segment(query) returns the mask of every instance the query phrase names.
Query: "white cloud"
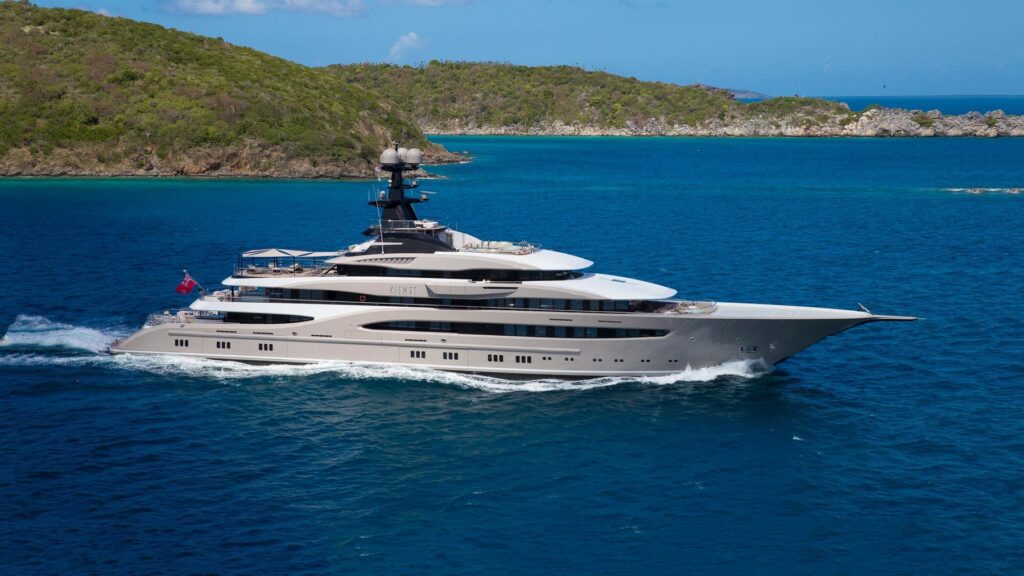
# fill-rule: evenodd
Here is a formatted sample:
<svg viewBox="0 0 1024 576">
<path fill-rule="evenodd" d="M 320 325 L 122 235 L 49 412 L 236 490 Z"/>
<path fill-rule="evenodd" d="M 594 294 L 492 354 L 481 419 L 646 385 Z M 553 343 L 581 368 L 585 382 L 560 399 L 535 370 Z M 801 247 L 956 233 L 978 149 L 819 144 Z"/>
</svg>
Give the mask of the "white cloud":
<svg viewBox="0 0 1024 576">
<path fill-rule="evenodd" d="M 79 5 L 74 7 L 79 10 L 90 11 L 105 16 L 109 17 L 113 16 L 111 12 L 105 8 L 94 8 L 84 5 Z"/>
<path fill-rule="evenodd" d="M 327 12 L 339 16 L 352 16 L 357 15 L 365 11 L 366 7 L 363 0 L 280 0 L 272 4 L 278 4 L 281 8 L 288 9 L 296 9 Z"/>
<path fill-rule="evenodd" d="M 177 6 L 181 9 L 191 13 L 210 15 L 235 14 L 260 14 L 270 10 L 298 10 L 324 12 L 343 17 L 358 15 L 366 10 L 363 0 L 177 0 Z"/>
<path fill-rule="evenodd" d="M 393 61 L 400 61 L 408 52 L 417 50 L 423 47 L 424 43 L 417 33 L 410 32 L 399 37 L 397 41 L 392 46 L 389 51 L 389 59 Z"/>
<path fill-rule="evenodd" d="M 444 5 L 465 4 L 472 2 L 474 0 L 380 0 L 381 3 L 390 5 L 399 4 L 411 4 L 421 6 L 435 7 Z"/>
<path fill-rule="evenodd" d="M 234 13 L 242 13 L 255 14 L 262 13 L 266 8 L 265 2 L 259 0 L 177 0 L 178 7 L 185 11 L 199 14 L 214 15 Z"/>
</svg>

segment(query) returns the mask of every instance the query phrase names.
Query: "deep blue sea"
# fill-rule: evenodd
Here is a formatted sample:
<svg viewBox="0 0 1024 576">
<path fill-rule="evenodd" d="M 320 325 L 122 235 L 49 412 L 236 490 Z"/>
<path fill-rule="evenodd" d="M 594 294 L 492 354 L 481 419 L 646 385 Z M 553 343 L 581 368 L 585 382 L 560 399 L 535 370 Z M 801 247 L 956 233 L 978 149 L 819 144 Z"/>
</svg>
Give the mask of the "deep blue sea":
<svg viewBox="0 0 1024 576">
<path fill-rule="evenodd" d="M 401 369 L 331 363 L 301 367 L 262 367 L 169 358 L 107 357 L 102 351 L 112 339 L 137 329 L 149 312 L 188 304 L 174 289 L 185 267 L 210 289 L 229 273 L 239 251 L 255 248 L 335 249 L 357 241 L 376 213 L 365 204 L 375 185 L 368 182 L 0 179 L 0 253 L 7 264 L 0 306 L 0 572 L 6 574 L 321 574 L 1022 574 L 1024 567 L 1024 194 L 1024 139 L 743 139 L 444 137 L 436 140 L 474 155 L 472 163 L 433 168 L 448 178 L 422 182 L 435 194 L 421 212 L 487 238 L 532 241 L 594 260 L 597 268 L 677 287 L 683 297 L 853 308 L 925 317 L 917 323 L 866 325 L 823 342 L 767 373 L 738 367 L 684 372 L 672 378 L 521 383 Z"/>
</svg>

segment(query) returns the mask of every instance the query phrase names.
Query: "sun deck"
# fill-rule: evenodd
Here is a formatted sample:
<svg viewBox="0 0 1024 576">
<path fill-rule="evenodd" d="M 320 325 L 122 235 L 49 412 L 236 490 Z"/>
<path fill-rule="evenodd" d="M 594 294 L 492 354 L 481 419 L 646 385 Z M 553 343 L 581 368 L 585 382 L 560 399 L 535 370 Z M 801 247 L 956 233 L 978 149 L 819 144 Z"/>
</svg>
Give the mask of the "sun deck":
<svg viewBox="0 0 1024 576">
<path fill-rule="evenodd" d="M 458 251 L 463 252 L 497 254 L 526 255 L 540 251 L 540 246 L 524 241 L 516 243 L 505 241 L 481 241 L 464 245 Z"/>
</svg>

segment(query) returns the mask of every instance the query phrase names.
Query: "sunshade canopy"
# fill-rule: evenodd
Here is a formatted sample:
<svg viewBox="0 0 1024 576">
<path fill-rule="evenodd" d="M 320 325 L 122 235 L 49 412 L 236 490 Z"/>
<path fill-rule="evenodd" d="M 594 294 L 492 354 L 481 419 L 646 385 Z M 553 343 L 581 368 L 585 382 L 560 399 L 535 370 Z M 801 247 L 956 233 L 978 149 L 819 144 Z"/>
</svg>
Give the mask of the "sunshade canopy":
<svg viewBox="0 0 1024 576">
<path fill-rule="evenodd" d="M 271 248 L 267 249 L 251 250 L 242 254 L 243 257 L 254 258 L 272 258 L 295 257 L 310 257 L 313 253 L 303 250 L 292 250 L 284 249 Z"/>
</svg>

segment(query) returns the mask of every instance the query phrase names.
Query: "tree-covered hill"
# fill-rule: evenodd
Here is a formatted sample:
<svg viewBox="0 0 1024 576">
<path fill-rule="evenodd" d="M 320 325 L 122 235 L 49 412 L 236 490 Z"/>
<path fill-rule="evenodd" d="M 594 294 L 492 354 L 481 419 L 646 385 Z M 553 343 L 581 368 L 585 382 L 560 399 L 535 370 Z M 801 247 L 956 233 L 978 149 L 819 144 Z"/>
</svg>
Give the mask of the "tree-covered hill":
<svg viewBox="0 0 1024 576">
<path fill-rule="evenodd" d="M 660 82 L 650 82 L 567 66 L 545 66 L 531 67 L 505 64 L 433 61 L 420 67 L 373 64 L 336 65 L 329 67 L 338 77 L 370 89 L 395 102 L 429 132 L 456 132 L 478 129 L 485 131 L 517 130 L 525 132 L 543 130 L 557 125 L 581 127 L 585 130 L 663 133 L 673 126 L 701 127 L 730 125 L 739 122 L 762 121 L 768 124 L 787 122 L 806 125 L 855 117 L 844 105 L 822 99 L 787 97 L 749 104 L 738 102 L 728 90 L 698 85 L 683 86 Z"/>
<path fill-rule="evenodd" d="M 77 10 L 39 8 L 25 2 L 0 2 L 0 174 L 186 174 L 332 177 L 369 175 L 380 150 L 395 138 L 408 146 L 430 147 L 435 154 L 444 152 L 426 141 L 419 129 L 400 111 L 368 91 L 322 69 L 311 68 L 222 41 L 139 22 Z"/>
</svg>

